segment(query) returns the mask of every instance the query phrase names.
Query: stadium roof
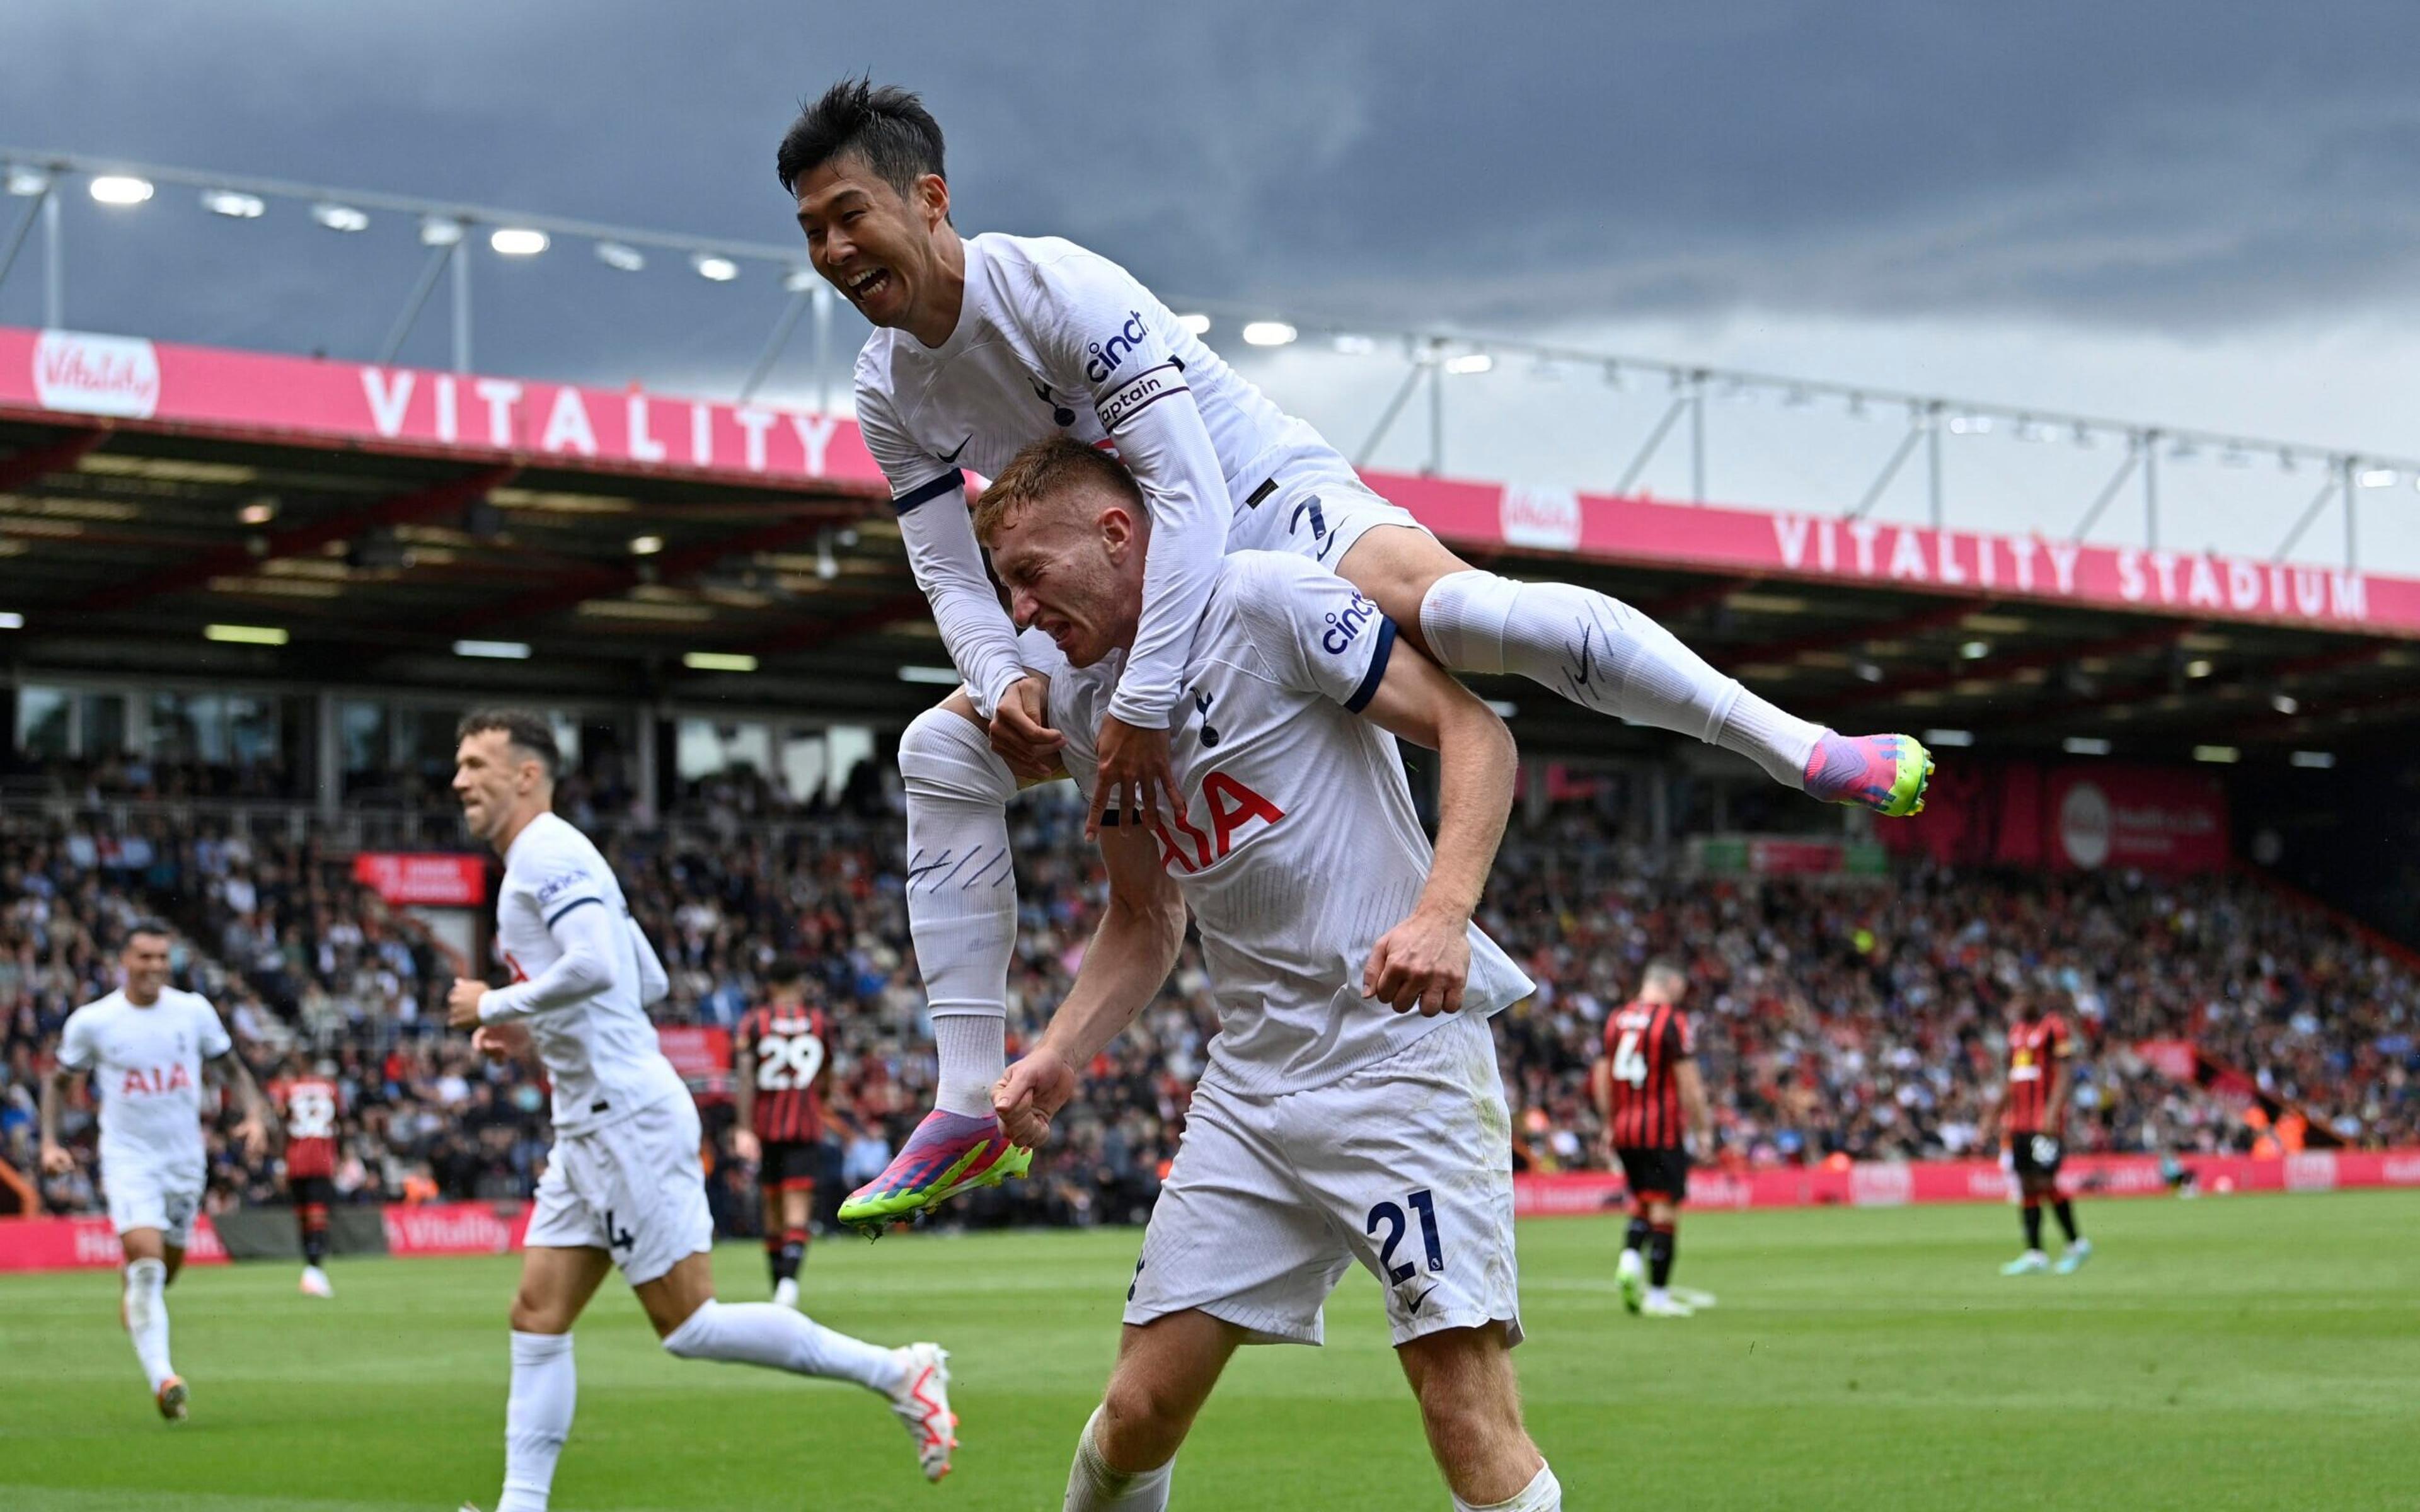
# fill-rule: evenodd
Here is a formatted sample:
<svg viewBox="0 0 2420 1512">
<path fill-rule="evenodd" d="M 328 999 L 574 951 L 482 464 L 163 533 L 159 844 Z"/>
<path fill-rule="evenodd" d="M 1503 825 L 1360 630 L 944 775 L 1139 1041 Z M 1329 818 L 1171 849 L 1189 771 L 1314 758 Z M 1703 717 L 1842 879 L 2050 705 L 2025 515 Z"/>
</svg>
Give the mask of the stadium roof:
<svg viewBox="0 0 2420 1512">
<path fill-rule="evenodd" d="M 741 704 L 820 717 L 902 720 L 933 700 L 948 659 L 905 563 L 881 484 L 847 420 L 598 391 L 71 335 L 0 331 L 0 611 L 24 617 L 5 640 L 16 668 L 161 674 Z M 1842 726 L 1969 730 L 1995 748 L 2055 750 L 2066 740 L 2108 741 L 2125 755 L 2180 759 L 2201 745 L 2242 747 L 2249 760 L 2368 740 L 2420 721 L 2420 582 L 2185 553 L 2171 555 L 1892 525 L 1380 475 L 1373 480 L 1478 563 L 1583 582 L 1625 598 L 1787 706 Z M 1490 683 L 1532 749 L 1577 753 L 1652 748 L 1516 679 Z M 460 640 L 529 646 L 527 660 L 464 660 Z M 282 646 L 205 640 L 210 625 L 285 632 Z M 751 673 L 685 665 L 693 653 L 756 658 Z"/>
</svg>

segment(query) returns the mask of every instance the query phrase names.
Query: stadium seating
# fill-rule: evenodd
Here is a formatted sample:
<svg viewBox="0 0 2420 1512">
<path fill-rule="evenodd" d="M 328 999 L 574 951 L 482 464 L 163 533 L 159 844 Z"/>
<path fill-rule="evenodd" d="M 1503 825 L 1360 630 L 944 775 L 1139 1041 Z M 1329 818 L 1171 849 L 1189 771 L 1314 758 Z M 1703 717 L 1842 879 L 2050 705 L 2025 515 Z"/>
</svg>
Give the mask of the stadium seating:
<svg viewBox="0 0 2420 1512">
<path fill-rule="evenodd" d="M 1997 1005 L 2017 982 L 2055 981 L 2071 995 L 2093 1053 L 2077 1096 L 2079 1148 L 2168 1152 L 2251 1148 L 2240 1105 L 2161 1073 L 2133 1051 L 2142 1040 L 2189 1039 L 2349 1145 L 2420 1141 L 2420 975 L 2331 915 L 2280 899 L 2255 877 L 1978 876 L 1914 869 L 1868 885 L 1716 883 L 1687 877 L 1582 807 L 1510 835 L 1481 917 L 1542 986 L 1498 1022 L 1522 1162 L 1541 1171 L 1603 1164 L 1581 1087 L 1604 1023 L 1651 955 L 1676 955 L 1691 969 L 1699 1050 L 1730 1164 L 1940 1156 L 1972 1151 L 1998 1077 Z M 68 1010 L 107 990 L 116 943 L 136 916 L 162 913 L 181 929 L 180 971 L 227 1012 L 246 1054 L 265 1075 L 287 1055 L 333 1062 L 349 1095 L 339 1191 L 359 1198 L 512 1197 L 528 1192 L 547 1149 L 542 1098 L 518 1070 L 484 1066 L 437 1023 L 450 962 L 418 926 L 390 911 L 314 839 L 266 838 L 172 803 L 103 806 L 98 776 L 59 809 L 9 808 L 0 832 L 0 1156 L 34 1171 L 36 1075 Z M 898 825 L 870 785 L 851 811 L 798 814 L 745 778 L 698 786 L 674 822 L 640 829 L 588 808 L 675 983 L 664 1022 L 728 1026 L 747 1007 L 756 974 L 777 949 L 804 956 L 836 1011 L 830 1192 L 882 1159 L 929 1101 L 934 1072 L 900 889 Z M 1216 1020 L 1199 960 L 1189 950 L 1167 990 L 1101 1063 L 1032 1180 L 962 1204 L 969 1223 L 1129 1221 L 1148 1211 Z M 1011 983 L 1011 1041 L 1032 1034 L 1067 988 L 1103 890 L 1073 810 L 1047 795 L 1016 810 L 1023 927 Z M 213 1206 L 274 1199 L 274 1169 L 245 1166 L 220 1131 L 212 1136 Z M 736 1229 L 752 1223 L 720 1109 L 711 1109 L 717 1211 Z M 88 1115 L 71 1120 L 87 1165 L 39 1186 L 52 1211 L 96 1210 Z M 212 792 L 206 776 L 180 779 L 182 792 Z"/>
</svg>

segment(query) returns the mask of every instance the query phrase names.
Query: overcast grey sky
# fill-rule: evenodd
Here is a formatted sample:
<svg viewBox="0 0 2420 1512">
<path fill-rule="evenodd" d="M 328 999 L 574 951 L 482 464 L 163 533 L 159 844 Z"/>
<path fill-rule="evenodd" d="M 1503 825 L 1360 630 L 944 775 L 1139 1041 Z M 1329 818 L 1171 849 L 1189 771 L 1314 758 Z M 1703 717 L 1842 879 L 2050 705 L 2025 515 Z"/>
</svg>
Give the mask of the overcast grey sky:
<svg viewBox="0 0 2420 1512">
<path fill-rule="evenodd" d="M 1073 236 L 1122 260 L 1159 289 L 1370 321 L 1580 339 L 1656 354 L 2418 454 L 2420 297 L 2420 8 L 2406 4 L 1726 4 L 1271 5 L 921 4 L 885 7 L 572 0 L 430 0 L 397 8 L 280 0 L 8 0 L 0 9 L 0 142 L 414 193 L 771 242 L 794 234 L 769 162 L 799 98 L 859 69 L 922 89 L 946 127 L 961 225 Z M 396 315 L 420 254 L 401 225 L 357 237 L 213 221 L 166 194 L 132 216 L 78 205 L 70 224 L 71 325 L 366 357 Z M 629 280 L 551 253 L 549 268 L 482 266 L 480 366 L 727 393 L 781 302 L 778 288 L 715 288 L 675 272 Z M 1497 375 L 1458 398 L 1450 470 L 1606 486 L 1654 410 Z M 1863 486 L 1858 442 L 1774 442 L 1740 455 L 1714 492 L 1769 503 L 1792 486 L 1853 498 Z M 1298 353 L 1262 365 L 1272 391 L 1354 445 L 1392 373 Z M 1974 498 L 1975 522 L 2069 526 L 2094 485 L 2071 502 Z M 2308 488 L 2256 506 L 2229 548 L 2265 550 Z M 2420 558 L 2399 521 L 2420 508 L 2409 488 L 2371 504 L 2381 548 Z M 37 281 L 25 264 L 0 290 L 0 322 L 35 323 Z M 429 319 L 408 354 L 442 361 L 442 321 Z M 1409 461 L 1420 443 L 1408 426 L 1388 455 Z"/>
</svg>

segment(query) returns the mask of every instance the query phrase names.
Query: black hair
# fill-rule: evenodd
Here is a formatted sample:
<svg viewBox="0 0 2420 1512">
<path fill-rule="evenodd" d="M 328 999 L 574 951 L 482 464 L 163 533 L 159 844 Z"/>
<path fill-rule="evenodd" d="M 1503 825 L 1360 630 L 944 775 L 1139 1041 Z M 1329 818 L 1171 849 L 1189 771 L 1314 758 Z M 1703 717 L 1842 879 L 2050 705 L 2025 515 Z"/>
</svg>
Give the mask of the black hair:
<svg viewBox="0 0 2420 1512">
<path fill-rule="evenodd" d="M 906 198 L 923 175 L 944 177 L 944 140 L 940 127 L 915 93 L 895 85 L 874 86 L 866 76 L 840 80 L 812 103 L 806 103 L 785 133 L 777 151 L 776 174 L 784 190 L 795 194 L 798 180 L 844 153 L 856 153 L 876 174 Z"/>
<path fill-rule="evenodd" d="M 768 984 L 776 987 L 789 987 L 801 982 L 806 975 L 804 965 L 796 956 L 785 954 L 775 957 L 766 969 L 765 978 Z"/>
<path fill-rule="evenodd" d="M 482 707 L 464 715 L 458 724 L 456 734 L 458 744 L 470 736 L 491 731 L 502 731 L 510 744 L 540 761 L 551 782 L 560 776 L 561 755 L 549 720 L 543 716 L 531 710 L 497 707 Z"/>
<path fill-rule="evenodd" d="M 130 945 L 135 937 L 145 935 L 154 936 L 174 943 L 174 931 L 165 923 L 151 918 L 139 918 L 126 933 L 126 943 Z"/>
</svg>

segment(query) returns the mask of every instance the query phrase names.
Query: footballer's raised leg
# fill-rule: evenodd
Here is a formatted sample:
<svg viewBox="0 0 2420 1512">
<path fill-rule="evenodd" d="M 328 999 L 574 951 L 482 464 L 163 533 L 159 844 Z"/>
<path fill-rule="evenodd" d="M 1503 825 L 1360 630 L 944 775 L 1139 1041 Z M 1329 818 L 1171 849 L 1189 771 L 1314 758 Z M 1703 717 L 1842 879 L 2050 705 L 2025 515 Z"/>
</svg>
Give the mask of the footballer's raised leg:
<svg viewBox="0 0 2420 1512">
<path fill-rule="evenodd" d="M 1007 974 L 1017 926 L 1016 888 L 1004 808 L 1018 789 L 1017 779 L 991 746 L 970 701 L 962 691 L 913 721 L 900 738 L 899 757 L 907 802 L 908 862 L 905 887 L 912 936 L 932 1017 L 939 1075 L 935 1105 L 878 1177 L 849 1195 L 838 1210 L 839 1221 L 871 1233 L 971 1187 L 992 1185 L 1028 1169 L 1032 1153 L 1009 1143 L 992 1108 L 991 1089 L 1004 1069 Z"/>
</svg>

